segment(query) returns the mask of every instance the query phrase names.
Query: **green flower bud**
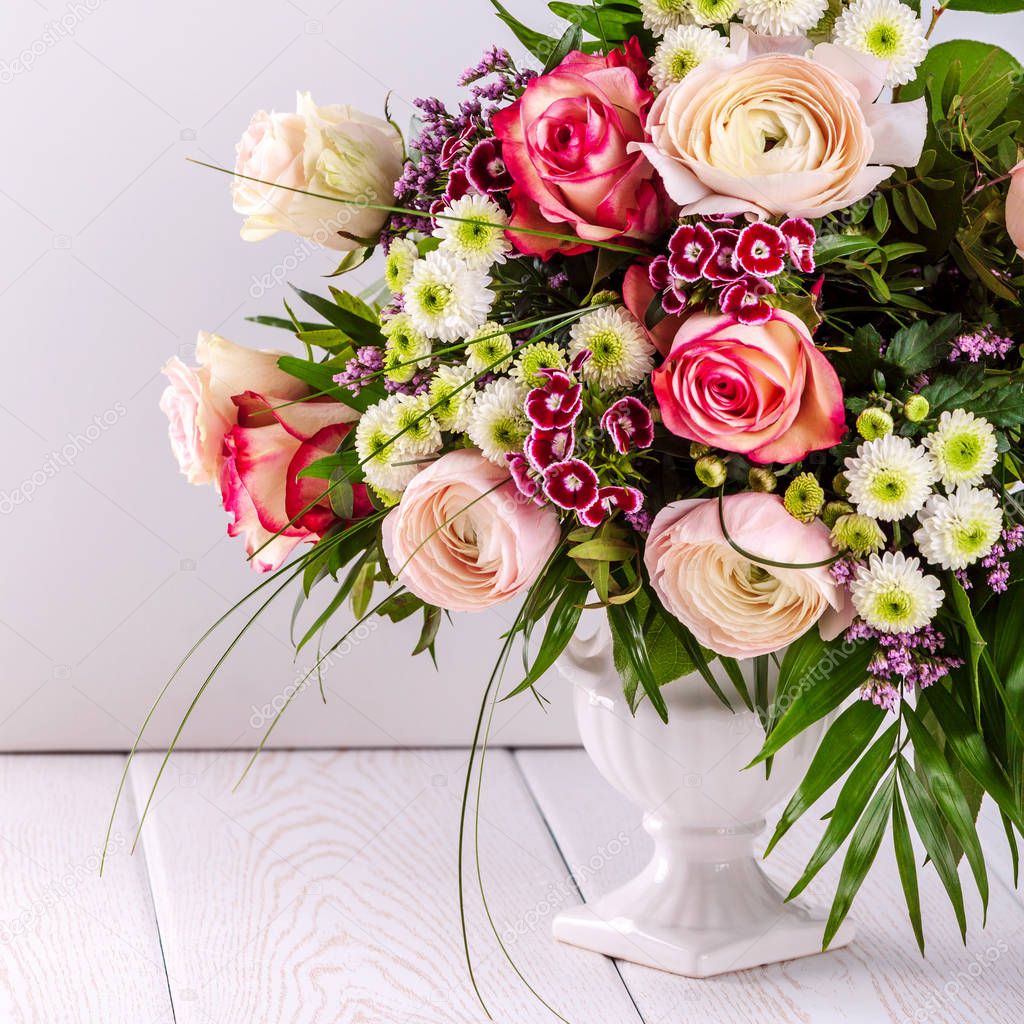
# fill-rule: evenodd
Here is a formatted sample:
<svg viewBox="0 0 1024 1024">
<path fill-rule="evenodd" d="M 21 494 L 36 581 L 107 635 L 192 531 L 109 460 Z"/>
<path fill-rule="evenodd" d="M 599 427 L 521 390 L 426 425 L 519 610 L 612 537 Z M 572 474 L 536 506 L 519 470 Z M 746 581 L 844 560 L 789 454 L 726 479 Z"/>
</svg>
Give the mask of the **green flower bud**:
<svg viewBox="0 0 1024 1024">
<path fill-rule="evenodd" d="M 727 469 L 723 460 L 716 455 L 705 455 L 698 459 L 695 465 L 695 470 L 698 480 L 707 487 L 715 488 L 720 486 L 726 481 Z"/>
<path fill-rule="evenodd" d="M 748 485 L 752 491 L 764 493 L 771 493 L 776 490 L 778 483 L 776 475 L 770 470 L 763 467 L 752 467 L 748 474 Z"/>
<path fill-rule="evenodd" d="M 831 529 L 836 523 L 840 517 L 854 513 L 855 509 L 852 505 L 845 501 L 832 501 L 827 503 L 822 513 L 822 518 L 826 525 Z"/>
<path fill-rule="evenodd" d="M 692 459 L 697 460 L 710 453 L 711 448 L 707 445 L 696 442 L 690 444 L 689 454 Z"/>
<path fill-rule="evenodd" d="M 784 497 L 784 505 L 789 514 L 801 522 L 808 523 L 812 521 L 822 509 L 824 504 L 825 494 L 817 479 L 811 473 L 802 473 L 795 477 L 787 487 Z"/>
<path fill-rule="evenodd" d="M 858 513 L 852 513 L 840 517 L 832 528 L 831 534 L 833 542 L 840 551 L 848 551 L 859 558 L 881 550 L 886 544 L 886 538 L 881 528 L 875 519 Z"/>
<path fill-rule="evenodd" d="M 864 410 L 858 417 L 856 421 L 856 428 L 861 437 L 869 441 L 880 439 L 893 431 L 894 423 L 891 415 L 881 408 L 873 407 Z"/>
<path fill-rule="evenodd" d="M 914 394 L 907 398 L 903 408 L 903 413 L 906 419 L 914 424 L 922 421 L 928 416 L 930 409 L 930 404 L 924 396 L 919 394 Z"/>
<path fill-rule="evenodd" d="M 844 473 L 838 473 L 833 479 L 832 484 L 832 488 L 834 492 L 842 497 L 848 496 L 848 481 Z"/>
<path fill-rule="evenodd" d="M 610 290 L 604 290 L 598 292 L 593 295 L 590 301 L 590 305 L 598 305 L 611 302 L 615 303 L 620 301 L 620 297 L 617 292 Z"/>
</svg>

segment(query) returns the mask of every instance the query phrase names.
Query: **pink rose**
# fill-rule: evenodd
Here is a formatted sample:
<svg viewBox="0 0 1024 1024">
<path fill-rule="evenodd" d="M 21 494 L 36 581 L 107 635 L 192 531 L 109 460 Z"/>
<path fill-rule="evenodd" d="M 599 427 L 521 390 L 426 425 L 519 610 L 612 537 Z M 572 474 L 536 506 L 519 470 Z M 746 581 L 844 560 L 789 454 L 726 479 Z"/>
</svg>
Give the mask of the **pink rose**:
<svg viewBox="0 0 1024 1024">
<path fill-rule="evenodd" d="M 818 44 L 807 56 L 787 52 L 764 52 L 772 43 L 784 51 L 788 41 L 751 36 L 734 26 L 732 49 L 726 56 L 705 63 L 659 94 L 647 120 L 652 142 L 634 145 L 657 167 L 669 196 L 681 206 L 682 215 L 751 213 L 756 216 L 788 216 L 814 218 L 853 205 L 891 175 L 895 166 L 914 166 L 920 158 L 926 131 L 926 107 L 924 98 L 905 103 L 876 102 L 885 84 L 886 62 L 831 43 Z"/>
<path fill-rule="evenodd" d="M 456 450 L 441 457 L 415 476 L 397 505 L 383 521 L 382 538 L 384 551 L 393 572 L 414 595 L 431 604 L 452 611 L 477 611 L 505 601 L 522 593 L 536 580 L 560 539 L 559 517 L 551 507 L 541 508 L 519 495 L 505 468 L 495 465 L 473 450 Z"/>
<path fill-rule="evenodd" d="M 170 383 L 160 399 L 160 408 L 168 418 L 171 446 L 183 474 L 195 485 L 207 484 L 218 481 L 224 457 L 224 437 L 237 420 L 237 411 L 231 396 L 249 390 L 274 397 L 281 402 L 305 396 L 310 392 L 307 386 L 278 368 L 277 361 L 282 353 L 252 350 L 235 344 L 216 335 L 199 332 L 196 348 L 198 367 L 188 367 L 175 356 L 162 368 Z"/>
<path fill-rule="evenodd" d="M 1021 161 L 1011 169 L 1010 183 L 1006 199 L 1005 212 L 1005 220 L 1007 232 L 1019 255 L 1024 256 L 1024 161 Z"/>
<path fill-rule="evenodd" d="M 654 518 L 644 554 L 652 585 L 665 608 L 691 630 L 699 643 L 719 654 L 737 658 L 750 658 L 776 651 L 799 638 L 817 622 L 823 639 L 831 640 L 852 622 L 853 610 L 845 590 L 834 582 L 827 566 L 810 569 L 765 567 L 742 556 L 725 540 L 719 521 L 718 498 L 684 500 L 668 505 Z M 828 528 L 818 520 L 806 525 L 787 514 L 780 496 L 746 492 L 724 498 L 724 517 L 730 537 L 747 552 L 772 561 L 801 564 L 827 559 L 834 555 Z"/>
<path fill-rule="evenodd" d="M 789 312 L 772 308 L 769 321 L 758 325 L 743 324 L 731 315 L 694 314 L 681 325 L 666 361 L 651 376 L 664 424 L 673 434 L 718 448 L 743 454 L 756 463 L 795 462 L 811 452 L 836 446 L 846 431 L 843 394 L 837 375 L 825 356 L 815 348 L 806 325 Z"/>
<path fill-rule="evenodd" d="M 230 536 L 244 536 L 248 556 L 262 548 L 252 564 L 260 572 L 278 568 L 301 541 L 315 541 L 339 521 L 331 507 L 325 479 L 297 477 L 299 472 L 316 460 L 334 453 L 359 414 L 337 402 L 317 399 L 279 407 L 279 402 L 251 391 L 233 396 L 238 422 L 225 436 L 226 457 L 221 470 L 220 483 L 224 508 L 233 518 L 227 529 Z M 362 518 L 372 510 L 363 485 L 356 485 L 353 519 Z"/>
<path fill-rule="evenodd" d="M 494 133 L 502 144 L 502 156 L 514 183 L 509 195 L 514 210 L 510 226 L 576 235 L 588 241 L 606 241 L 627 237 L 648 240 L 658 235 L 665 222 L 665 201 L 651 166 L 641 153 L 629 153 L 629 144 L 644 141 L 646 113 L 654 97 L 640 84 L 648 67 L 634 38 L 623 51 L 614 51 L 606 57 L 571 52 L 552 72 L 532 80 L 519 100 L 493 116 Z M 519 251 L 546 258 L 558 250 L 571 255 L 589 250 L 589 245 L 562 242 L 512 231 L 509 236 Z"/>
</svg>

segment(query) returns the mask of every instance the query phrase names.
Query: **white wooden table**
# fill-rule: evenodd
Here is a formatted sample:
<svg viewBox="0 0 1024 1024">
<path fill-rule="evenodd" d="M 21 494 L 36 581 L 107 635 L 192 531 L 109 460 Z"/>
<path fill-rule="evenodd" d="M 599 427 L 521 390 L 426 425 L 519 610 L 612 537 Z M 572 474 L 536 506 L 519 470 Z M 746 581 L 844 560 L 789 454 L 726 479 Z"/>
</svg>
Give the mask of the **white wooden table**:
<svg viewBox="0 0 1024 1024">
<path fill-rule="evenodd" d="M 123 764 L 122 756 L 0 755 L 0 1023 L 5 1024 L 318 1024 L 468 1024 L 487 1020 L 468 983 L 458 923 L 456 834 L 466 752 L 454 750 L 266 752 L 239 792 L 230 791 L 247 757 L 239 752 L 175 754 L 135 856 L 129 855 L 134 821 L 159 762 L 156 754 L 141 755 L 131 773 L 127 805 L 115 824 L 107 872 L 95 876 L 107 813 Z M 570 1024 L 842 1022 L 1019 1022 L 1024 1014 L 1024 909 L 1002 864 L 993 883 L 987 930 L 980 931 L 976 901 L 965 949 L 930 866 L 921 872 L 929 957 L 920 959 L 903 909 L 891 855 L 884 850 L 853 911 L 860 933 L 852 948 L 699 983 L 557 945 L 549 935 L 556 909 L 616 885 L 637 869 L 650 849 L 636 813 L 601 780 L 580 750 L 490 752 L 480 814 L 480 862 L 494 925 L 526 981 Z M 514 972 L 486 924 L 471 858 L 466 872 L 467 918 L 479 985 L 495 1020 L 518 1024 L 555 1020 Z M 773 876 L 791 880 L 814 839 L 815 826 L 807 821 L 768 862 Z M 809 893 L 820 900 L 834 875 L 826 875 Z"/>
</svg>

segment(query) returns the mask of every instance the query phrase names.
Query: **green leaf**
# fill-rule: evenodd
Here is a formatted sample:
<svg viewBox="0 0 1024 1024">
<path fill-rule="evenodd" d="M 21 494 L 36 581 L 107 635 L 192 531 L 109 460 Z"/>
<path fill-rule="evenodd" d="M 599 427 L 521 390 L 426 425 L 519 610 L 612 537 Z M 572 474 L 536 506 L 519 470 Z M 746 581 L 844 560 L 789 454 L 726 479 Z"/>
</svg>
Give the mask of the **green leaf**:
<svg viewBox="0 0 1024 1024">
<path fill-rule="evenodd" d="M 793 899 L 801 893 L 840 847 L 862 814 L 878 784 L 887 770 L 898 733 L 898 723 L 894 723 L 868 750 L 850 773 L 842 787 L 822 838 L 811 857 L 801 877 L 787 896 L 787 900 Z"/>
<path fill-rule="evenodd" d="M 643 23 L 639 8 L 635 7 L 625 10 L 603 5 L 598 13 L 594 5 L 580 5 L 556 1 L 548 4 L 548 8 L 557 16 L 579 26 L 590 35 L 597 39 L 604 39 L 610 42 L 621 42 L 633 35 L 643 34 Z"/>
<path fill-rule="evenodd" d="M 665 683 L 671 682 L 695 671 L 699 673 L 712 691 L 725 706 L 732 710 L 732 706 L 719 685 L 710 668 L 709 652 L 702 648 L 691 631 L 657 601 L 651 598 L 657 613 L 645 631 L 650 642 L 653 638 L 652 657 L 657 677 Z M 749 705 L 750 699 L 743 682 L 743 699 Z M 740 671 L 741 683 L 743 678 Z"/>
<path fill-rule="evenodd" d="M 848 256 L 877 247 L 877 242 L 868 236 L 858 235 L 820 235 L 817 240 L 814 252 L 816 265 L 820 266 L 831 262 L 837 259 Z"/>
<path fill-rule="evenodd" d="M 775 754 L 789 741 L 839 706 L 847 697 L 865 681 L 868 663 L 872 655 L 872 645 L 864 642 L 851 643 L 842 637 L 823 645 L 817 657 L 801 657 L 791 679 L 786 679 L 778 701 L 787 700 L 789 704 L 768 736 L 764 746 L 752 765 Z"/>
<path fill-rule="evenodd" d="M 491 0 L 492 5 L 495 9 L 498 17 L 510 28 L 513 34 L 528 51 L 544 64 L 546 62 L 556 44 L 555 40 L 551 37 L 530 29 L 517 19 L 497 0 Z"/>
<path fill-rule="evenodd" d="M 339 305 L 334 301 L 303 290 L 293 285 L 293 290 L 312 308 L 326 319 L 331 324 L 360 345 L 382 346 L 385 340 L 376 321 L 368 321 L 361 315 Z"/>
<path fill-rule="evenodd" d="M 358 395 L 353 394 L 349 389 L 338 386 L 332 379 L 344 367 L 332 361 L 321 363 L 291 356 L 283 356 L 278 359 L 279 368 L 309 385 L 318 393 L 330 397 L 359 412 L 365 412 L 370 406 L 382 401 L 386 394 L 382 385 L 372 382 L 363 385 Z"/>
<path fill-rule="evenodd" d="M 635 602 L 621 605 L 608 605 L 607 614 L 617 655 L 636 677 L 655 710 L 664 722 L 668 721 L 667 706 L 661 693 L 650 660 L 646 641 L 640 626 Z"/>
<path fill-rule="evenodd" d="M 974 11 L 993 14 L 1004 14 L 1024 10 L 1024 0 L 948 0 L 945 6 L 952 10 L 969 11 Z"/>
<path fill-rule="evenodd" d="M 612 538 L 595 538 L 575 545 L 569 549 L 568 555 L 575 560 L 620 561 L 627 560 L 635 556 L 637 552 L 635 544 Z"/>
<path fill-rule="evenodd" d="M 582 30 L 579 25 L 574 23 L 567 28 L 555 45 L 543 68 L 543 74 L 547 74 L 560 64 L 571 51 L 578 50 L 582 42 Z"/>
<path fill-rule="evenodd" d="M 729 678 L 738 695 L 749 710 L 754 710 L 753 702 L 749 693 L 745 677 L 736 659 L 719 655 L 719 661 Z"/>
<path fill-rule="evenodd" d="M 948 350 L 948 344 L 960 328 L 961 318 L 959 314 L 949 314 L 932 323 L 924 320 L 918 320 L 897 332 L 893 337 L 885 355 L 885 362 L 896 367 L 907 377 L 921 373 L 937 363 Z"/>
<path fill-rule="evenodd" d="M 795 822 L 834 784 L 838 781 L 864 752 L 885 716 L 884 710 L 866 700 L 857 700 L 841 713 L 828 730 L 818 748 L 805 777 L 785 808 L 765 852 L 766 857 Z"/>
<path fill-rule="evenodd" d="M 899 754 L 897 762 L 900 780 L 914 824 L 928 855 L 940 878 L 954 909 L 962 937 L 966 939 L 966 920 L 961 883 L 939 816 L 929 794 L 904 757 Z"/>
<path fill-rule="evenodd" d="M 898 790 L 893 790 L 892 815 L 893 841 L 895 857 L 910 919 L 919 948 L 923 955 L 925 947 L 915 856 L 904 809 Z"/>
<path fill-rule="evenodd" d="M 974 876 L 982 900 L 983 910 L 987 913 L 989 887 L 985 861 L 972 812 L 965 795 L 940 747 L 913 709 L 904 704 L 903 715 L 915 753 L 915 762 L 923 774 L 933 798 L 965 855 Z M 959 851 L 950 850 L 950 860 L 955 866 Z"/>
<path fill-rule="evenodd" d="M 917 220 L 926 227 L 932 230 L 936 229 L 936 222 L 924 197 L 914 185 L 907 185 L 906 194 L 911 208 Z"/>
<path fill-rule="evenodd" d="M 877 854 L 889 815 L 896 774 L 891 773 L 875 794 L 855 830 L 845 857 L 841 874 L 824 933 L 822 949 L 827 949 L 846 916 Z"/>
</svg>

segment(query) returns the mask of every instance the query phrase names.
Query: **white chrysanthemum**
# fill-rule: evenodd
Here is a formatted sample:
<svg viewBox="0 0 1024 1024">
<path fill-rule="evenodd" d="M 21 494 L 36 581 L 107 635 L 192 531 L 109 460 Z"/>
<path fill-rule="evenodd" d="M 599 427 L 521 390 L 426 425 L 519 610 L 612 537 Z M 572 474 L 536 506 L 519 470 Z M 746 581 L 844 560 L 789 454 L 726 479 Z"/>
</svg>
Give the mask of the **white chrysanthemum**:
<svg viewBox="0 0 1024 1024">
<path fill-rule="evenodd" d="M 828 0 L 742 0 L 740 7 L 743 24 L 748 28 L 760 34 L 771 36 L 791 36 L 802 35 L 818 24 L 828 8 Z"/>
<path fill-rule="evenodd" d="M 484 272 L 469 267 L 464 261 L 438 249 L 415 263 L 411 277 L 404 290 L 405 308 L 416 328 L 429 337 L 449 343 L 472 335 L 486 320 L 494 299 L 494 293 L 488 288 L 489 280 Z"/>
<path fill-rule="evenodd" d="M 412 462 L 417 456 L 404 443 L 405 437 L 393 440 L 398 432 L 396 412 L 400 396 L 394 395 L 369 408 L 361 417 L 356 427 L 355 447 L 366 481 L 378 491 L 390 495 L 399 495 L 405 488 L 421 467 Z"/>
<path fill-rule="evenodd" d="M 586 314 L 572 325 L 570 332 L 570 352 L 573 357 L 588 349 L 592 355 L 583 366 L 581 373 L 586 380 L 608 390 L 619 390 L 634 386 L 647 378 L 653 367 L 654 350 L 645 331 L 627 311 L 618 307 L 605 307 Z"/>
<path fill-rule="evenodd" d="M 523 407 L 524 391 L 517 383 L 508 378 L 499 378 L 486 386 L 475 398 L 469 422 L 468 433 L 470 439 L 489 460 L 503 466 L 507 464 L 506 453 L 521 451 L 530 430 L 530 424 Z"/>
<path fill-rule="evenodd" d="M 722 56 L 728 52 L 728 41 L 718 32 L 695 25 L 685 25 L 670 29 L 656 48 L 651 65 L 651 75 L 657 87 L 663 89 L 683 79 L 688 73 L 707 61 Z"/>
<path fill-rule="evenodd" d="M 405 238 L 394 238 L 389 246 L 385 260 L 384 273 L 385 282 L 392 293 L 400 293 L 410 279 L 414 265 L 419 255 L 418 247 L 415 242 Z"/>
<path fill-rule="evenodd" d="M 929 48 L 922 22 L 911 8 L 898 0 L 854 0 L 834 23 L 833 41 L 885 61 L 888 65 L 887 84 L 893 86 L 909 83 L 915 76 L 915 69 L 924 60 Z"/>
<path fill-rule="evenodd" d="M 918 516 L 921 525 L 914 535 L 915 542 L 926 560 L 947 570 L 963 569 L 989 554 L 1001 533 L 1003 522 L 1003 512 L 993 491 L 960 486 L 949 496 L 933 495 Z"/>
<path fill-rule="evenodd" d="M 400 313 L 382 322 L 381 333 L 386 337 L 384 370 L 388 378 L 399 383 L 405 383 L 413 377 L 418 369 L 427 367 L 431 361 L 432 344 L 429 338 L 416 328 L 409 313 Z"/>
<path fill-rule="evenodd" d="M 507 215 L 492 199 L 472 192 L 451 203 L 438 218 L 438 227 L 433 231 L 434 236 L 441 239 L 440 249 L 464 261 L 475 270 L 488 270 L 494 263 L 505 263 L 506 255 L 513 248 L 504 234 L 510 220 Z M 445 214 L 458 219 L 445 219 Z"/>
<path fill-rule="evenodd" d="M 554 342 L 540 341 L 527 344 L 519 349 L 517 358 L 512 371 L 512 377 L 521 384 L 530 388 L 541 387 L 547 379 L 538 372 L 542 369 L 552 369 L 565 370 L 567 363 L 564 350 Z"/>
<path fill-rule="evenodd" d="M 918 512 L 923 506 L 938 478 L 934 464 L 926 451 L 905 437 L 890 434 L 882 438 L 863 443 L 858 447 L 856 456 L 845 459 L 845 473 L 848 483 L 848 497 L 860 513 L 884 521 L 895 521 Z"/>
<path fill-rule="evenodd" d="M 670 29 L 683 24 L 691 23 L 693 19 L 690 10 L 691 0 L 639 0 L 644 26 L 656 35 L 662 35 Z"/>
<path fill-rule="evenodd" d="M 949 488 L 961 484 L 979 485 L 987 473 L 991 472 L 997 460 L 997 444 L 994 430 L 987 420 L 961 409 L 941 413 L 937 428 L 922 441 L 931 454 L 942 482 Z"/>
<path fill-rule="evenodd" d="M 475 389 L 471 382 L 476 374 L 467 366 L 440 366 L 431 380 L 428 393 L 430 405 L 435 407 L 433 413 L 442 429 L 459 433 L 465 432 L 468 428 L 474 402 Z"/>
<path fill-rule="evenodd" d="M 441 448 L 442 442 L 440 427 L 435 417 L 429 411 L 430 403 L 428 394 L 414 395 L 403 395 L 396 396 L 393 414 L 396 434 L 401 434 L 396 442 L 407 455 L 420 456 L 428 456 L 434 454 Z"/>
<path fill-rule="evenodd" d="M 493 321 L 486 321 L 467 341 L 467 366 L 476 373 L 491 372 L 502 372 L 507 369 L 511 362 L 511 358 L 505 359 L 506 356 L 510 357 L 514 347 L 512 340 L 501 324 Z"/>
<path fill-rule="evenodd" d="M 690 11 L 692 18 L 697 24 L 707 26 L 727 23 L 735 15 L 740 4 L 740 0 L 691 0 Z"/>
<path fill-rule="evenodd" d="M 887 552 L 881 557 L 871 554 L 868 567 L 859 566 L 856 579 L 851 583 L 851 596 L 858 614 L 872 627 L 885 633 L 906 633 L 922 628 L 932 620 L 943 601 L 943 592 L 937 578 L 921 572 L 919 558 L 907 558 L 902 552 Z"/>
</svg>

